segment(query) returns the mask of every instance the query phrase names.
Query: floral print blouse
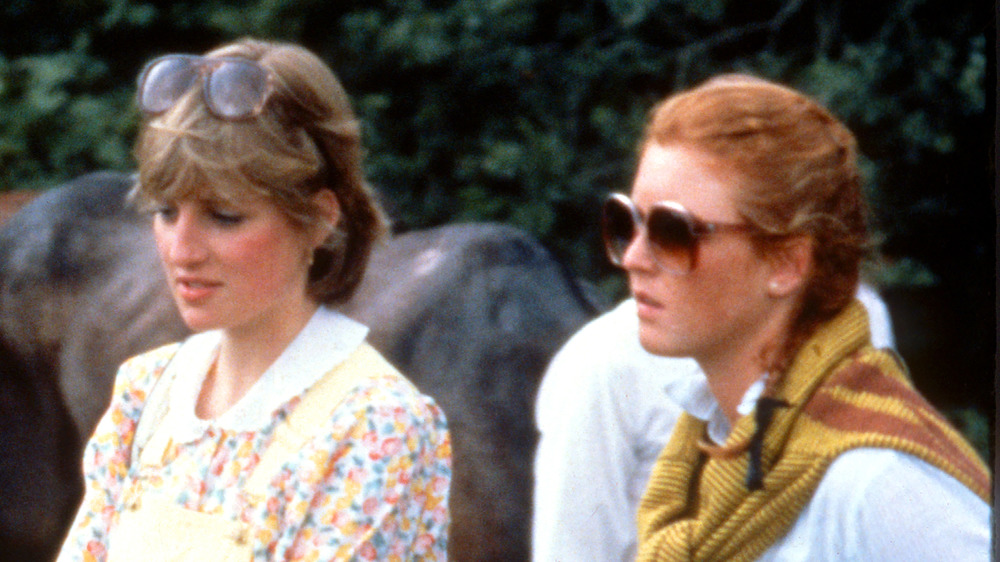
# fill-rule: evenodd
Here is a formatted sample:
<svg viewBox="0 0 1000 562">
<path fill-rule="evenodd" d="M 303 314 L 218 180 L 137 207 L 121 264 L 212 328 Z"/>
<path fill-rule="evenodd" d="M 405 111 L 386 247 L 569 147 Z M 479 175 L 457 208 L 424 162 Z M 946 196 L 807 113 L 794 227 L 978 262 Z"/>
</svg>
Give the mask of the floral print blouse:
<svg viewBox="0 0 1000 562">
<path fill-rule="evenodd" d="M 362 343 L 368 329 L 322 306 L 295 340 L 244 397 L 228 411 L 209 421 L 194 416 L 194 404 L 213 356 L 206 357 L 199 368 L 180 369 L 169 388 L 168 409 L 155 431 L 169 431 L 170 441 L 156 474 L 138 474 L 150 468 L 131 460 L 136 429 L 150 390 L 177 350 L 178 343 L 127 360 L 117 374 L 112 401 L 84 452 L 85 495 L 58 561 L 104 561 L 129 486 L 138 478 L 187 509 L 249 522 L 256 531 L 253 560 L 445 560 L 449 519 L 447 505 L 451 471 L 450 441 L 442 411 L 403 377 L 386 375 L 367 379 L 333 410 L 326 426 L 318 429 L 270 481 L 266 501 L 254 506 L 239 492 L 271 441 L 276 427 L 290 414 L 306 390 Z M 219 335 L 211 332 L 192 336 L 210 342 Z"/>
</svg>

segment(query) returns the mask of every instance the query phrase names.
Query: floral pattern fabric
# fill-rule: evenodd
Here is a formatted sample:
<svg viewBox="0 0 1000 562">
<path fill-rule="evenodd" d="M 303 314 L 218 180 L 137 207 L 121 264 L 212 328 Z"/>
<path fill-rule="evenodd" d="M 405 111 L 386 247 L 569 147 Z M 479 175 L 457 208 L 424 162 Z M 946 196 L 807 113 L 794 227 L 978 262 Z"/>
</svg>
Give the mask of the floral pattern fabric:
<svg viewBox="0 0 1000 562">
<path fill-rule="evenodd" d="M 381 376 L 368 379 L 332 412 L 327 428 L 318 429 L 307 443 L 272 479 L 265 502 L 247 502 L 241 488 L 256 466 L 279 425 L 300 401 L 300 393 L 278 408 L 263 427 L 253 431 L 238 431 L 207 424 L 207 429 L 190 439 L 168 444 L 160 466 L 141 466 L 130 459 L 133 439 L 148 393 L 178 347 L 173 344 L 125 362 L 116 379 L 112 402 L 86 448 L 84 462 L 86 494 L 58 561 L 104 561 L 119 513 L 138 487 L 166 495 L 185 508 L 247 522 L 254 531 L 254 560 L 442 560 L 446 558 L 451 451 L 444 415 L 431 399 L 422 395 L 403 376 Z"/>
</svg>

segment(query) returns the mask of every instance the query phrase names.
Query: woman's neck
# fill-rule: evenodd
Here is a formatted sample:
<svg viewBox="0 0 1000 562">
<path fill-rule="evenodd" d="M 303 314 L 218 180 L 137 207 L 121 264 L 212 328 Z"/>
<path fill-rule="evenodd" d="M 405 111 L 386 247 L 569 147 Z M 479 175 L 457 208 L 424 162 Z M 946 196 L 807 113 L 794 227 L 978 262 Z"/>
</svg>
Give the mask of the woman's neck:
<svg viewBox="0 0 1000 562">
<path fill-rule="evenodd" d="M 296 311 L 282 316 L 279 320 L 266 325 L 250 326 L 223 330 L 217 360 L 205 379 L 196 404 L 196 415 L 203 419 L 211 419 L 225 412 L 239 401 L 281 355 L 301 331 L 318 308 L 314 303 L 308 303 Z"/>
<path fill-rule="evenodd" d="M 760 328 L 743 341 L 738 343 L 731 342 L 722 349 L 696 358 L 707 379 L 709 388 L 730 424 L 734 424 L 740 417 L 738 409 L 749 387 L 767 374 L 768 368 L 775 353 L 780 351 L 788 335 L 788 314 L 777 314 L 768 319 Z"/>
<path fill-rule="evenodd" d="M 738 408 L 743 398 L 750 386 L 764 375 L 764 371 L 759 360 L 755 360 L 750 363 L 722 365 L 698 361 L 705 373 L 709 388 L 719 405 L 721 410 L 732 426 L 739 418 Z"/>
</svg>

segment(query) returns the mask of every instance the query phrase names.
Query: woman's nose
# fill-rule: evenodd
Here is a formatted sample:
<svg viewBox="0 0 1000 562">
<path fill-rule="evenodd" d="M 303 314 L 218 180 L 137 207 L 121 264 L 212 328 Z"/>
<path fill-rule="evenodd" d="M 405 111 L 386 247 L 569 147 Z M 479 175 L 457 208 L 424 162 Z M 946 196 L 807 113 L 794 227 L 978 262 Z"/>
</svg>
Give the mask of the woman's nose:
<svg viewBox="0 0 1000 562">
<path fill-rule="evenodd" d="M 173 265 L 184 266 L 196 265 L 204 261 L 208 255 L 204 232 L 195 213 L 180 209 L 171 220 L 164 220 L 159 228 L 158 237 L 161 241 L 161 254 L 164 260 Z"/>
<path fill-rule="evenodd" d="M 645 227 L 639 227 L 636 233 L 625 249 L 622 258 L 622 267 L 627 271 L 645 270 L 647 271 L 654 268 L 654 262 L 651 255 Z"/>
</svg>

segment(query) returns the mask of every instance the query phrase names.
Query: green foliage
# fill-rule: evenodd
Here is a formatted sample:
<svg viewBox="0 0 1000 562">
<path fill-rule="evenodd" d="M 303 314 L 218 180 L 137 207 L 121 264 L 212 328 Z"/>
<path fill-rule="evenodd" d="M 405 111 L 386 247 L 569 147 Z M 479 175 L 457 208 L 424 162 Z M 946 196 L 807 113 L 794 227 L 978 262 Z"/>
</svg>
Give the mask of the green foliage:
<svg viewBox="0 0 1000 562">
<path fill-rule="evenodd" d="M 992 268 L 992 218 L 986 111 L 993 98 L 985 88 L 991 70 L 987 12 L 938 0 L 897 0 L 876 6 L 801 0 L 747 3 L 730 0 L 398 0 L 325 2 L 320 0 L 93 1 L 60 0 L 52 7 L 18 0 L 0 9 L 0 190 L 51 185 L 89 169 L 130 167 L 129 150 L 136 119 L 131 100 L 134 77 L 146 58 L 169 51 L 199 51 L 245 34 L 302 42 L 328 60 L 345 82 L 365 125 L 369 175 L 389 201 L 401 226 L 415 228 L 457 220 L 496 220 L 522 226 L 542 239 L 577 272 L 612 287 L 595 236 L 597 204 L 607 191 L 628 189 L 636 142 L 647 111 L 662 96 L 722 71 L 748 71 L 788 82 L 822 99 L 858 133 L 886 257 L 872 267 L 879 280 L 900 284 L 948 283 L 957 260 L 982 272 Z M 940 232 L 958 235 L 963 250 L 940 244 Z"/>
<path fill-rule="evenodd" d="M 3 171 L 1 185 L 31 188 L 51 185 L 53 178 L 62 178 L 101 168 L 126 168 L 130 162 L 128 138 L 134 121 L 128 113 L 129 97 L 123 90 L 103 95 L 92 93 L 107 73 L 106 65 L 78 48 L 49 55 L 30 55 L 8 60 L 0 56 L 0 104 L 4 108 L 0 113 L 0 167 Z"/>
<path fill-rule="evenodd" d="M 967 439 L 985 462 L 990 462 L 991 438 L 990 430 L 991 426 L 991 420 L 981 412 L 973 408 L 956 408 L 946 412 L 946 416 Z"/>
</svg>

